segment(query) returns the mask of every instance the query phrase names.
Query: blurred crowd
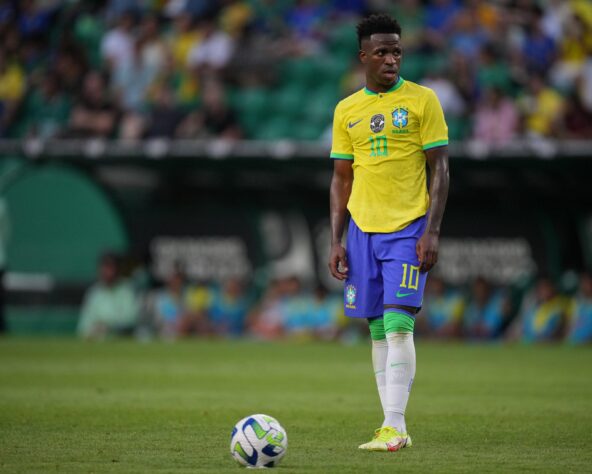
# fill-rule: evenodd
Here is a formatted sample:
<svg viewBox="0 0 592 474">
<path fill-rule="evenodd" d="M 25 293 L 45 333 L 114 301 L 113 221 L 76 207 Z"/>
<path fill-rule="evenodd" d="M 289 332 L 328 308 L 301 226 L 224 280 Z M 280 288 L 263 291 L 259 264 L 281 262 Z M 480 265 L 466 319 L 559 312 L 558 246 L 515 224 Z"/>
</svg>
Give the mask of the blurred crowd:
<svg viewBox="0 0 592 474">
<path fill-rule="evenodd" d="M 188 280 L 180 267 L 174 269 L 162 285 L 146 285 L 146 280 L 133 275 L 127 279 L 122 278 L 118 256 L 107 254 L 100 259 L 97 282 L 86 292 L 77 329 L 79 336 L 88 339 L 100 339 L 126 335 L 144 339 L 161 338 L 167 340 L 196 336 L 233 338 L 242 337 L 258 340 L 274 340 L 284 338 L 303 340 L 336 340 L 347 343 L 369 337 L 366 320 L 347 319 L 343 313 L 343 294 L 330 294 L 322 285 L 307 290 L 295 276 L 271 280 L 260 292 L 242 280 L 230 279 L 219 285 L 199 284 Z M 450 286 L 437 276 L 429 277 L 422 309 L 416 318 L 416 335 L 421 339 L 484 341 L 519 341 L 530 343 L 565 341 L 571 344 L 592 344 L 592 275 L 586 272 L 578 276 L 572 273 L 558 285 L 543 275 L 526 287 L 495 287 L 483 278 L 477 278 L 466 288 Z"/>
<path fill-rule="evenodd" d="M 129 139 L 162 138 L 259 138 L 329 139 L 332 110 L 338 100 L 363 86 L 363 72 L 356 61 L 355 24 L 365 13 L 383 11 L 393 14 L 402 25 L 405 54 L 402 76 L 433 88 L 443 104 L 453 140 L 471 139 L 496 146 L 517 138 L 589 138 L 592 134 L 592 2 L 585 0 L 401 0 L 396 2 L 378 0 L 5 0 L 0 1 L 0 137 L 78 138 L 101 137 Z"/>
</svg>

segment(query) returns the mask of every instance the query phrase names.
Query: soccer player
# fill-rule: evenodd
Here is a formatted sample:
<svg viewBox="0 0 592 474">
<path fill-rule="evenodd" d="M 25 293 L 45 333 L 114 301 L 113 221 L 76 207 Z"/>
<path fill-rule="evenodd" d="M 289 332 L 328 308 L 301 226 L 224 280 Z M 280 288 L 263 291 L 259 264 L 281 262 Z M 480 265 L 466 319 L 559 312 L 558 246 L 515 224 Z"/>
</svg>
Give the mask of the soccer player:
<svg viewBox="0 0 592 474">
<path fill-rule="evenodd" d="M 416 366 L 413 336 L 415 317 L 421 306 L 427 273 L 437 261 L 440 228 L 448 192 L 448 141 L 447 128 L 440 103 L 432 90 L 405 80 L 399 75 L 403 54 L 400 25 L 386 14 L 368 16 L 358 24 L 359 58 L 365 68 L 366 87 L 339 102 L 335 110 L 331 156 L 335 161 L 330 193 L 331 247 L 329 267 L 333 277 L 345 281 L 345 312 L 348 317 L 367 318 L 372 341 L 372 360 L 379 394 L 385 420 L 370 442 L 361 445 L 360 449 L 375 451 L 396 451 L 411 444 L 404 417 Z M 348 211 L 350 215 L 346 250 L 341 242 Z M 430 184 L 428 193 L 425 162 L 430 167 Z"/>
</svg>

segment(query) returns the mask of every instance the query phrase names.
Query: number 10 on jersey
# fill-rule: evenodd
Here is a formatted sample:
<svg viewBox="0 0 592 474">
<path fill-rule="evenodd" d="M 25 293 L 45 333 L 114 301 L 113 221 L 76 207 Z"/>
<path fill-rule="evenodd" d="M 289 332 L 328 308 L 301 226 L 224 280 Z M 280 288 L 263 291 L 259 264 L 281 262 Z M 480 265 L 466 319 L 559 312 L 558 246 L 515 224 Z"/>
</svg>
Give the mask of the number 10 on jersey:
<svg viewBox="0 0 592 474">
<path fill-rule="evenodd" d="M 386 135 L 380 135 L 375 137 L 369 137 L 371 147 L 371 151 L 370 155 L 371 157 L 382 156 L 387 156 L 388 154 L 387 140 Z"/>
</svg>

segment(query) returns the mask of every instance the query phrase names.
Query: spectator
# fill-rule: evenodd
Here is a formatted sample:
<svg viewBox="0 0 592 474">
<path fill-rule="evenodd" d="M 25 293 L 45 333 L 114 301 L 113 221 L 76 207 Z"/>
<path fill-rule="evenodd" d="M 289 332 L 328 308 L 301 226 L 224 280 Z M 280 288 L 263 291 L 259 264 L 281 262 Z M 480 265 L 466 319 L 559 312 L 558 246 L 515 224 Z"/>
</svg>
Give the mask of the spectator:
<svg viewBox="0 0 592 474">
<path fill-rule="evenodd" d="M 125 12 L 119 17 L 114 27 L 107 32 L 103 38 L 101 44 L 101 55 L 109 70 L 116 67 L 123 65 L 129 62 L 133 56 L 134 42 L 133 30 L 135 25 L 135 15 L 131 12 Z"/>
<path fill-rule="evenodd" d="M 519 128 L 519 117 L 518 112 L 512 100 L 503 94 L 501 90 L 496 88 L 485 89 L 482 99 L 477 105 L 474 117 L 474 122 L 473 139 L 479 142 L 492 146 L 503 146 L 518 136 Z"/>
<path fill-rule="evenodd" d="M 232 38 L 222 30 L 218 29 L 214 20 L 208 19 L 203 21 L 200 28 L 202 35 L 201 41 L 194 46 L 189 53 L 188 60 L 188 65 L 199 70 L 202 75 L 212 72 L 219 72 L 226 67 L 233 54 L 234 46 Z"/>
<path fill-rule="evenodd" d="M 283 333 L 283 322 L 282 303 L 283 293 L 282 284 L 278 279 L 270 282 L 265 292 L 258 305 L 254 307 L 248 315 L 246 323 L 248 334 L 257 339 L 268 340 L 278 339 Z"/>
<path fill-rule="evenodd" d="M 162 82 L 155 86 L 153 94 L 154 98 L 149 107 L 146 123 L 145 138 L 172 138 L 176 136 L 179 127 L 186 114 L 175 102 L 172 92 L 166 83 Z"/>
<path fill-rule="evenodd" d="M 440 338 L 454 338 L 460 336 L 462 319 L 465 304 L 462 295 L 457 291 L 451 288 L 447 288 L 443 280 L 436 276 L 432 276 L 428 281 L 426 291 L 426 298 L 423 307 L 416 320 L 419 325 L 419 331 L 429 337 Z"/>
<path fill-rule="evenodd" d="M 18 2 L 20 12 L 18 22 L 19 30 L 22 38 L 29 38 L 33 37 L 40 38 L 45 38 L 48 34 L 51 27 L 53 14 L 56 11 L 46 7 L 42 3 L 48 3 L 31 0 L 21 0 Z"/>
<path fill-rule="evenodd" d="M 532 137 L 541 137 L 539 136 L 551 137 L 556 135 L 560 129 L 561 121 L 563 116 L 564 102 L 559 93 L 546 85 L 543 77 L 539 75 L 534 75 L 529 78 L 528 91 L 520 100 L 520 104 L 526 119 L 526 133 Z"/>
<path fill-rule="evenodd" d="M 25 101 L 23 107 L 22 114 L 26 120 L 25 125 L 27 135 L 34 136 L 46 139 L 55 137 L 62 133 L 67 124 L 71 108 L 71 104 L 69 98 L 62 92 L 57 74 L 53 72 L 48 72 L 41 79 L 41 83 L 39 87 L 33 89 Z"/>
<path fill-rule="evenodd" d="M 463 98 L 456 87 L 454 83 L 441 72 L 437 70 L 430 70 L 421 84 L 426 87 L 431 88 L 436 94 L 440 102 L 446 116 L 459 117 L 465 112 L 466 106 Z"/>
<path fill-rule="evenodd" d="M 428 44 L 437 51 L 444 47 L 446 35 L 453 25 L 455 17 L 460 12 L 460 7 L 457 0 L 435 0 L 425 7 L 425 15 L 426 39 Z"/>
<path fill-rule="evenodd" d="M 69 130 L 66 132 L 68 137 L 100 137 L 107 138 L 112 136 L 115 132 L 118 123 L 119 111 L 108 96 L 106 85 L 106 81 L 100 73 L 96 72 L 89 72 L 84 80 L 83 89 L 77 102 L 74 106 L 70 117 Z"/>
<path fill-rule="evenodd" d="M 552 67 L 549 75 L 551 83 L 558 89 L 565 92 L 571 91 L 574 87 L 575 83 L 582 72 L 587 59 L 592 53 L 592 29 L 587 27 L 584 21 L 578 16 L 571 16 L 568 21 L 560 46 L 559 57 Z"/>
<path fill-rule="evenodd" d="M 218 82 L 210 79 L 205 85 L 203 97 L 204 100 L 202 109 L 196 111 L 188 115 L 184 121 L 179 127 L 178 136 L 185 138 L 202 138 L 213 137 L 230 140 L 235 140 L 242 137 L 242 131 L 239 125 L 236 117 L 234 111 L 229 108 L 225 100 L 224 91 Z"/>
<path fill-rule="evenodd" d="M 552 38 L 546 35 L 543 29 L 541 20 L 538 18 L 527 25 L 527 32 L 522 49 L 527 68 L 531 73 L 538 74 L 543 74 L 547 72 L 555 59 L 556 51 L 556 46 Z"/>
<path fill-rule="evenodd" d="M 25 91 L 26 81 L 24 73 L 19 64 L 9 59 L 4 50 L 0 48 L 0 137 L 5 135 L 7 129 L 11 125 L 21 98 Z"/>
<path fill-rule="evenodd" d="M 166 68 L 169 60 L 169 51 L 166 43 L 160 33 L 160 23 L 157 15 L 152 14 L 145 17 L 140 24 L 140 34 L 139 43 L 141 46 L 141 63 L 155 75 Z"/>
<path fill-rule="evenodd" d="M 118 99 L 118 104 L 125 112 L 133 114 L 138 114 L 143 111 L 149 89 L 157 76 L 158 70 L 144 60 L 142 53 L 143 47 L 142 40 L 134 40 L 132 55 L 127 61 L 115 64 L 112 70 L 112 87 L 115 95 Z"/>
<path fill-rule="evenodd" d="M 187 292 L 185 276 L 181 270 L 177 268 L 170 274 L 165 287 L 157 291 L 154 297 L 154 321 L 160 336 L 168 339 L 176 337 L 181 331 L 182 323 L 189 317 L 187 305 Z"/>
<path fill-rule="evenodd" d="M 509 339 L 519 339 L 525 342 L 545 342 L 556 341 L 562 337 L 565 328 L 567 308 L 565 298 L 559 295 L 553 282 L 547 277 L 539 278 L 533 291 L 526 295 L 522 303 L 518 316 L 509 329 L 508 334 Z"/>
<path fill-rule="evenodd" d="M 214 333 L 219 335 L 238 336 L 243 332 L 250 303 L 250 298 L 246 290 L 244 283 L 236 278 L 230 278 L 221 287 L 214 290 L 212 296 L 211 304 L 208 311 L 211 328 Z"/>
<path fill-rule="evenodd" d="M 197 46 L 201 40 L 202 36 L 200 32 L 196 28 L 195 24 L 191 16 L 186 14 L 178 14 L 173 20 L 171 32 L 168 37 L 168 42 L 173 60 L 174 66 L 183 70 L 188 67 L 188 63 L 189 55 L 193 48 Z"/>
<path fill-rule="evenodd" d="M 500 60 L 499 54 L 492 43 L 482 49 L 480 57 L 480 64 L 477 73 L 477 80 L 480 90 L 494 87 L 499 89 L 506 94 L 511 94 L 514 89 L 514 85 L 511 76 L 509 67 L 505 62 Z"/>
<path fill-rule="evenodd" d="M 588 137 L 592 137 L 592 113 L 584 107 L 584 105 L 577 91 L 573 91 L 567 98 L 563 114 L 563 120 L 560 137 L 568 139 L 580 139 Z"/>
<path fill-rule="evenodd" d="M 511 306 L 509 299 L 503 290 L 493 288 L 488 281 L 481 277 L 477 277 L 473 283 L 471 293 L 463 317 L 463 335 L 471 339 L 493 339 L 500 336 L 510 316 Z"/>
<path fill-rule="evenodd" d="M 54 62 L 52 70 L 57 74 L 61 89 L 67 94 L 74 96 L 79 94 L 83 87 L 84 79 L 88 74 L 88 67 L 86 59 L 80 50 L 74 46 L 66 43 L 58 52 Z"/>
<path fill-rule="evenodd" d="M 337 324 L 339 312 L 342 308 L 342 303 L 340 298 L 332 297 L 324 286 L 318 285 L 310 299 L 309 320 L 310 328 L 314 337 L 324 340 L 330 340 L 336 337 L 338 329 Z"/>
<path fill-rule="evenodd" d="M 453 20 L 452 30 L 450 40 L 450 44 L 453 50 L 471 59 L 476 59 L 479 55 L 481 51 L 488 39 L 486 32 L 478 22 L 477 12 L 472 9 L 468 9 L 460 11 L 456 14 Z"/>
<path fill-rule="evenodd" d="M 567 341 L 572 344 L 590 344 L 592 341 L 592 275 L 587 272 L 581 275 L 580 282 L 579 291 L 572 303 L 570 314 L 570 318 L 567 333 Z"/>
<path fill-rule="evenodd" d="M 138 314 L 138 302 L 131 286 L 128 282 L 122 279 L 120 275 L 118 258 L 112 254 L 104 254 L 100 260 L 98 270 L 98 280 L 86 293 L 82 304 L 81 313 L 78 325 L 78 334 L 85 339 L 101 339 L 113 335 L 130 335 L 134 330 Z"/>
</svg>

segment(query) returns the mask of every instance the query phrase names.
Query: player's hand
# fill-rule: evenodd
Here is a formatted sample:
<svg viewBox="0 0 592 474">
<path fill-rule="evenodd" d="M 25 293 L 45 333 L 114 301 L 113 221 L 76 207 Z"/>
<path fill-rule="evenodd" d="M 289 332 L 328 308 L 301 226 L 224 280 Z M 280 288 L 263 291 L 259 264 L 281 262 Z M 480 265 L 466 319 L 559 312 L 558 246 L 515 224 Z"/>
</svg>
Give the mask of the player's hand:
<svg viewBox="0 0 592 474">
<path fill-rule="evenodd" d="M 420 263 L 420 272 L 428 272 L 437 263 L 438 259 L 439 236 L 437 234 L 426 231 L 422 236 L 417 243 L 416 248 L 417 255 Z"/>
<path fill-rule="evenodd" d="M 345 248 L 340 244 L 333 244 L 331 247 L 330 256 L 328 265 L 331 273 L 333 277 L 339 280 L 345 280 L 347 276 L 348 269 Z"/>
</svg>

